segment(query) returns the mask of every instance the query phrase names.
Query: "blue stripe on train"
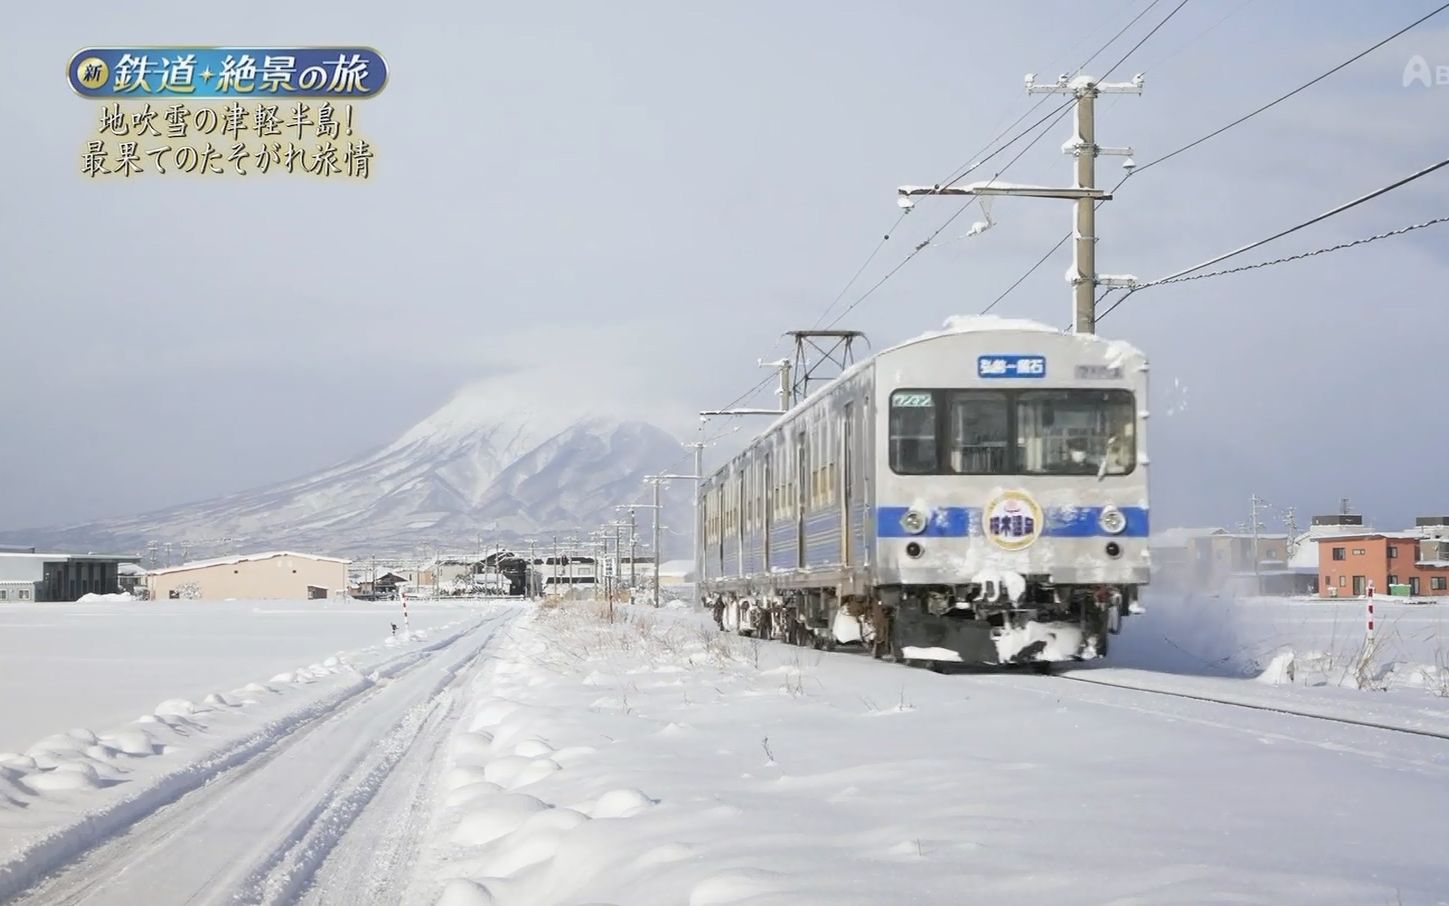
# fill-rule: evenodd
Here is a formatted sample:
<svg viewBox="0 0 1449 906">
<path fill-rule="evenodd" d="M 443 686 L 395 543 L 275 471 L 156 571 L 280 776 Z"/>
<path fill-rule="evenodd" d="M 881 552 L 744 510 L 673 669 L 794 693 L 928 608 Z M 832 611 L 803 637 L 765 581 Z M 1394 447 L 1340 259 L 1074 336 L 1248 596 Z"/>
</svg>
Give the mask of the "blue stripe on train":
<svg viewBox="0 0 1449 906">
<path fill-rule="evenodd" d="M 1098 526 L 1102 506 L 1047 508 L 1042 535 L 1050 537 L 1083 537 L 1110 536 Z M 980 534 L 981 508 L 940 507 L 932 509 L 926 530 L 919 537 L 962 537 L 972 534 Z M 883 506 L 877 509 L 876 531 L 879 538 L 914 537 L 901 526 L 901 518 L 910 507 Z M 1148 509 L 1143 507 L 1119 507 L 1128 524 L 1118 537 L 1147 537 L 1149 529 Z"/>
</svg>

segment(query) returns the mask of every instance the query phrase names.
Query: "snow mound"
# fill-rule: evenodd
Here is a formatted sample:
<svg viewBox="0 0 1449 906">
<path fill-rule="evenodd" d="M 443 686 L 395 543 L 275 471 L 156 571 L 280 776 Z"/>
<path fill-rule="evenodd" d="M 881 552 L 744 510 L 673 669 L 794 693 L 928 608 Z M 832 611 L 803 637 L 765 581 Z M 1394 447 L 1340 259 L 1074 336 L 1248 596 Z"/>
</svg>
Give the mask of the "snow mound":
<svg viewBox="0 0 1449 906">
<path fill-rule="evenodd" d="M 587 816 L 568 808 L 550 808 L 531 815 L 515 830 L 503 839 L 495 852 L 491 853 L 483 867 L 488 874 L 496 876 L 510 876 L 530 866 L 550 860 L 556 855 L 567 832 L 589 820 Z"/>
<path fill-rule="evenodd" d="M 445 805 L 450 808 L 464 806 L 488 796 L 495 795 L 503 790 L 499 785 L 488 781 L 479 781 L 451 789 L 444 799 Z"/>
<path fill-rule="evenodd" d="M 105 737 L 105 743 L 118 751 L 130 756 L 149 756 L 157 753 L 158 747 L 155 740 L 145 729 L 135 728 L 120 731 Z"/>
<path fill-rule="evenodd" d="M 697 883 L 690 892 L 688 906 L 721 906 L 779 891 L 781 875 L 761 869 L 731 869 L 717 873 Z"/>
<path fill-rule="evenodd" d="M 495 700 L 482 705 L 476 712 L 471 722 L 469 729 L 473 731 L 494 727 L 501 723 L 504 719 L 519 709 L 517 703 Z"/>
<path fill-rule="evenodd" d="M 513 754 L 517 756 L 528 758 L 536 758 L 552 755 L 554 751 L 553 747 L 545 741 L 532 737 L 521 742 L 514 747 Z"/>
<path fill-rule="evenodd" d="M 443 781 L 444 787 L 450 790 L 454 790 L 485 781 L 489 782 L 483 767 L 461 766 L 452 768 L 445 775 Z"/>
<path fill-rule="evenodd" d="M 157 705 L 153 713 L 158 717 L 187 717 L 206 709 L 199 709 L 196 704 L 186 699 L 169 699 Z"/>
<path fill-rule="evenodd" d="M 1257 682 L 1274 685 L 1292 684 L 1294 676 L 1295 656 L 1291 649 L 1277 653 L 1272 659 L 1265 670 L 1255 678 Z"/>
<path fill-rule="evenodd" d="M 486 764 L 491 757 L 492 743 L 492 737 L 489 733 L 476 731 L 456 734 L 452 743 L 452 752 L 455 763 L 462 765 L 471 764 Z"/>
<path fill-rule="evenodd" d="M 518 756 L 504 756 L 489 763 L 484 769 L 485 779 L 499 784 L 504 788 L 513 789 L 533 783 L 561 769 L 561 766 L 550 758 L 526 758 Z"/>
<path fill-rule="evenodd" d="M 455 843 L 478 846 L 490 843 L 516 830 L 532 815 L 549 807 L 546 803 L 535 797 L 524 794 L 505 793 L 479 800 L 474 810 L 464 816 L 452 833 L 452 839 Z"/>
<path fill-rule="evenodd" d="M 98 789 L 101 785 L 100 778 L 94 767 L 85 762 L 70 762 L 49 770 L 26 775 L 21 779 L 25 785 L 39 792 L 63 792 Z"/>
<path fill-rule="evenodd" d="M 459 878 L 448 882 L 436 902 L 436 906 L 494 906 L 496 901 L 487 888 L 473 881 Z"/>
<path fill-rule="evenodd" d="M 131 602 L 139 599 L 127 592 L 105 594 L 97 593 L 88 593 L 77 599 L 77 603 Z"/>
<path fill-rule="evenodd" d="M 588 813 L 595 818 L 622 818 L 634 815 L 657 803 L 639 790 L 625 788 L 610 791 L 600 797 Z"/>
</svg>

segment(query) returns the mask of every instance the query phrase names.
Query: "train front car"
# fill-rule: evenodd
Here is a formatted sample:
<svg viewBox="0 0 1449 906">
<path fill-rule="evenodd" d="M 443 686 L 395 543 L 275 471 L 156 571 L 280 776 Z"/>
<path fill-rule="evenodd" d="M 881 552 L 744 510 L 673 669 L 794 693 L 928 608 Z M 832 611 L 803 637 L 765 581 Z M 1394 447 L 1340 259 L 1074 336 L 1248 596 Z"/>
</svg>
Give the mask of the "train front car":
<svg viewBox="0 0 1449 906">
<path fill-rule="evenodd" d="M 899 659 L 974 664 L 1044 663 L 1102 656 L 1125 615 L 1137 610 L 1138 591 L 1149 577 L 1146 418 L 1147 364 L 1143 354 L 1126 344 L 1029 325 L 1009 329 L 955 330 L 882 351 L 875 364 L 875 621 L 878 651 Z"/>
</svg>

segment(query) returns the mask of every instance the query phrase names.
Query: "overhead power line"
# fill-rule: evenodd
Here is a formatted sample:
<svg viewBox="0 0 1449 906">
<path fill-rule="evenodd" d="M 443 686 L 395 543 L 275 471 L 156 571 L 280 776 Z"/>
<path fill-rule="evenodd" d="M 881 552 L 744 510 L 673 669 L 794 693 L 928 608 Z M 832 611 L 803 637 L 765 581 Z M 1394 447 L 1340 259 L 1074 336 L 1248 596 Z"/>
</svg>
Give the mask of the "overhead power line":
<svg viewBox="0 0 1449 906">
<path fill-rule="evenodd" d="M 1110 191 L 1113 195 L 1131 178 L 1204 143 L 1240 125 L 1322 81 L 1449 8 L 1449 3 L 1445 3 L 1384 38 L 1280 96 L 1214 130 L 1136 168 L 1122 177 Z M 1008 296 L 1072 237 L 1069 233 L 1062 237 L 1019 277 L 983 309 L 982 313 L 989 312 Z"/>
<path fill-rule="evenodd" d="M 1293 255 L 1247 265 L 1202 273 L 1160 279 L 1144 285 L 1138 289 L 1206 279 L 1265 268 L 1343 250 L 1402 235 L 1449 221 L 1449 215 L 1436 218 L 1353 240 Z M 1126 295 L 1111 306 L 1103 314 L 1109 313 L 1125 300 Z"/>
<path fill-rule="evenodd" d="M 1137 168 L 1134 174 L 1124 177 L 1124 181 L 1197 146 L 1253 118 L 1327 78 L 1449 8 L 1449 3 L 1445 3 L 1406 26 L 1286 93 L 1213 131 Z"/>
<path fill-rule="evenodd" d="M 1166 276 L 1131 288 L 1099 317 L 1104 317 L 1136 293 L 1151 287 L 1184 281 L 1190 275 L 1331 218 L 1424 177 L 1449 165 L 1449 157 L 1409 175 L 1267 237 L 1247 244 Z M 1347 248 L 1432 225 L 1439 221 L 1434 220 L 1354 242 L 1342 244 L 1341 248 Z M 1339 247 L 1330 247 L 1307 254 L 1292 256 L 1281 260 L 1289 261 L 1337 250 Z M 1099 304 L 1111 294 L 1110 290 L 1097 299 Z M 1263 267 L 1282 262 L 1264 262 L 1254 267 Z"/>
<path fill-rule="evenodd" d="M 911 252 L 865 292 L 847 307 L 826 326 L 832 327 L 871 296 L 926 248 L 977 199 L 974 196 L 961 206 L 943 223 L 913 248 Z M 1073 101 L 1069 99 L 1061 104 L 1049 114 L 1050 122 L 1045 118 L 1036 122 L 1038 126 L 1046 121 L 1046 127 L 1030 142 L 1021 149 L 989 182 L 993 182 L 1051 131 L 1054 126 L 1068 113 Z"/>
<path fill-rule="evenodd" d="M 956 168 L 940 183 L 946 187 L 953 186 L 1040 126 L 1041 120 L 1026 128 L 985 157 L 981 156 L 1042 106 L 1049 98 L 1044 94 L 1039 100 L 999 132 L 964 163 Z M 826 319 L 855 284 L 895 233 L 908 212 L 903 210 L 841 290 L 811 326 L 817 326 Z M 1073 69 L 1073 74 L 1079 73 L 1113 44 L 1163 0 L 1153 0 Z M 1176 13 L 1176 8 L 1146 35 L 1114 65 L 1114 69 L 1136 50 Z M 963 211 L 964 207 L 955 214 L 931 237 L 933 238 Z M 904 266 L 903 262 L 891 270 L 892 275 Z M 906 260 L 914 257 L 920 250 L 916 247 Z M 1182 0 L 1177 9 L 1181 8 L 1188 0 Z M 838 318 L 830 324 L 839 322 Z"/>
</svg>

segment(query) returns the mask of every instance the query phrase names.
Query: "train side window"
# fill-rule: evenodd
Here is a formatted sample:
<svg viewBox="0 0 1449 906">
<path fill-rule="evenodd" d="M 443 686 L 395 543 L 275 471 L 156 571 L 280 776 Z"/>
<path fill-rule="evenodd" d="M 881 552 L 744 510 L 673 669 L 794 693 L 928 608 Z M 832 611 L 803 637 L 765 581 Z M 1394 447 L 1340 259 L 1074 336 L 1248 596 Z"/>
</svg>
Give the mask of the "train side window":
<svg viewBox="0 0 1449 906">
<path fill-rule="evenodd" d="M 949 422 L 949 467 L 953 474 L 1004 474 L 1008 472 L 1009 422 L 1009 408 L 1006 394 L 993 391 L 962 391 L 952 395 Z"/>
<path fill-rule="evenodd" d="M 897 391 L 892 394 L 889 415 L 889 457 L 892 470 L 900 474 L 930 474 L 938 471 L 937 416 L 935 394 L 930 391 Z"/>
</svg>

